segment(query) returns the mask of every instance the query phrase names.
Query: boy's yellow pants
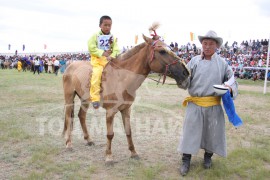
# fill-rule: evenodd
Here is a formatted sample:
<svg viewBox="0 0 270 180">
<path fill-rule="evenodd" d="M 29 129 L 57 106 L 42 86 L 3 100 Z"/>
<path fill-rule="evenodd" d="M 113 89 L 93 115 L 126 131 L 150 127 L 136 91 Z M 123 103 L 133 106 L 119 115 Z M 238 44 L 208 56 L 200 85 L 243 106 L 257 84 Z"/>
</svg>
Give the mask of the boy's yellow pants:
<svg viewBox="0 0 270 180">
<path fill-rule="evenodd" d="M 100 101 L 100 96 L 101 82 L 101 78 L 103 70 L 105 66 L 108 62 L 105 56 L 100 57 L 100 58 L 93 56 L 91 57 L 92 73 L 92 74 L 90 82 L 90 100 L 93 102 Z"/>
</svg>

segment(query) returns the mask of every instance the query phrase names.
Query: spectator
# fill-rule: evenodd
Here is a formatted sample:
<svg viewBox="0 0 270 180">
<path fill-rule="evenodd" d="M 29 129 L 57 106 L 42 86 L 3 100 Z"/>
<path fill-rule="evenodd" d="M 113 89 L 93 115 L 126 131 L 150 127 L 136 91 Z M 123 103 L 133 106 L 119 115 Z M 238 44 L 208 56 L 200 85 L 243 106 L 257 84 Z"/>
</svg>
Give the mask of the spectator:
<svg viewBox="0 0 270 180">
<path fill-rule="evenodd" d="M 48 73 L 52 73 L 53 71 L 52 72 L 52 67 L 53 63 L 51 59 L 49 59 L 48 62 Z"/>
<path fill-rule="evenodd" d="M 60 71 L 62 75 L 65 71 L 66 66 L 66 62 L 63 57 L 62 59 L 61 57 L 60 64 Z"/>
<path fill-rule="evenodd" d="M 40 64 L 39 57 L 35 57 L 37 58 L 34 60 L 34 71 L 33 73 L 34 75 L 37 70 L 38 74 L 40 74 L 40 68 L 39 70 Z"/>
<path fill-rule="evenodd" d="M 20 72 L 22 68 L 22 64 L 21 59 L 19 59 L 17 65 L 18 72 Z"/>
<path fill-rule="evenodd" d="M 173 50 L 174 46 L 173 42 L 171 42 L 170 46 Z"/>
<path fill-rule="evenodd" d="M 53 61 L 54 67 L 54 71 L 55 75 L 58 75 L 59 66 L 60 64 L 58 58 L 55 58 L 54 63 Z"/>
</svg>

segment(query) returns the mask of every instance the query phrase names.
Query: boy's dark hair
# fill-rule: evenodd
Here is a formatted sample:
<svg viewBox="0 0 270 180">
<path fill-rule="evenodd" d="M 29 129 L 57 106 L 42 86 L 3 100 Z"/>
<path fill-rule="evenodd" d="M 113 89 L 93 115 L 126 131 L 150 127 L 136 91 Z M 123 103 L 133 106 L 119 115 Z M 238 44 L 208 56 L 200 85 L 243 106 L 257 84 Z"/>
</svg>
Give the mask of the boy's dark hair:
<svg viewBox="0 0 270 180">
<path fill-rule="evenodd" d="M 112 21 L 111 17 L 106 15 L 105 15 L 101 17 L 100 20 L 99 25 L 101 25 L 104 20 L 111 20 Z"/>
</svg>

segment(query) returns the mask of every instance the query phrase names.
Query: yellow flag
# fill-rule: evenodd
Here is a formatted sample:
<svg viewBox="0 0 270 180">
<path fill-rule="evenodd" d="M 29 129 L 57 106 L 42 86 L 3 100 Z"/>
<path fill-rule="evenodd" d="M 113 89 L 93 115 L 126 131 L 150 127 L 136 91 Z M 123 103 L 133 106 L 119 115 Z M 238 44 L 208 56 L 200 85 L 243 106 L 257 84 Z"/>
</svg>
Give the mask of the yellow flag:
<svg viewBox="0 0 270 180">
<path fill-rule="evenodd" d="M 192 32 L 190 32 L 190 40 L 193 41 L 194 41 L 195 37 L 195 34 Z"/>
<path fill-rule="evenodd" d="M 139 43 L 138 42 L 138 35 L 135 35 L 135 44 Z"/>
</svg>

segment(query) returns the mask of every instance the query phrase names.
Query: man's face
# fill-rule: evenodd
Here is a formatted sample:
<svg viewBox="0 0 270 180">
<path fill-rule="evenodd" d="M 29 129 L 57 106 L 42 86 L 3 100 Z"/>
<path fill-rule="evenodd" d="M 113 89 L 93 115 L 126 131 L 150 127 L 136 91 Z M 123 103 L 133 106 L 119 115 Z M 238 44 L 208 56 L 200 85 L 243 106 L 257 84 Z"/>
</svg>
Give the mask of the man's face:
<svg viewBox="0 0 270 180">
<path fill-rule="evenodd" d="M 215 52 L 215 51 L 217 48 L 217 42 L 215 40 L 211 39 L 203 39 L 202 44 L 203 51 L 206 57 L 207 56 L 212 56 Z"/>
</svg>

